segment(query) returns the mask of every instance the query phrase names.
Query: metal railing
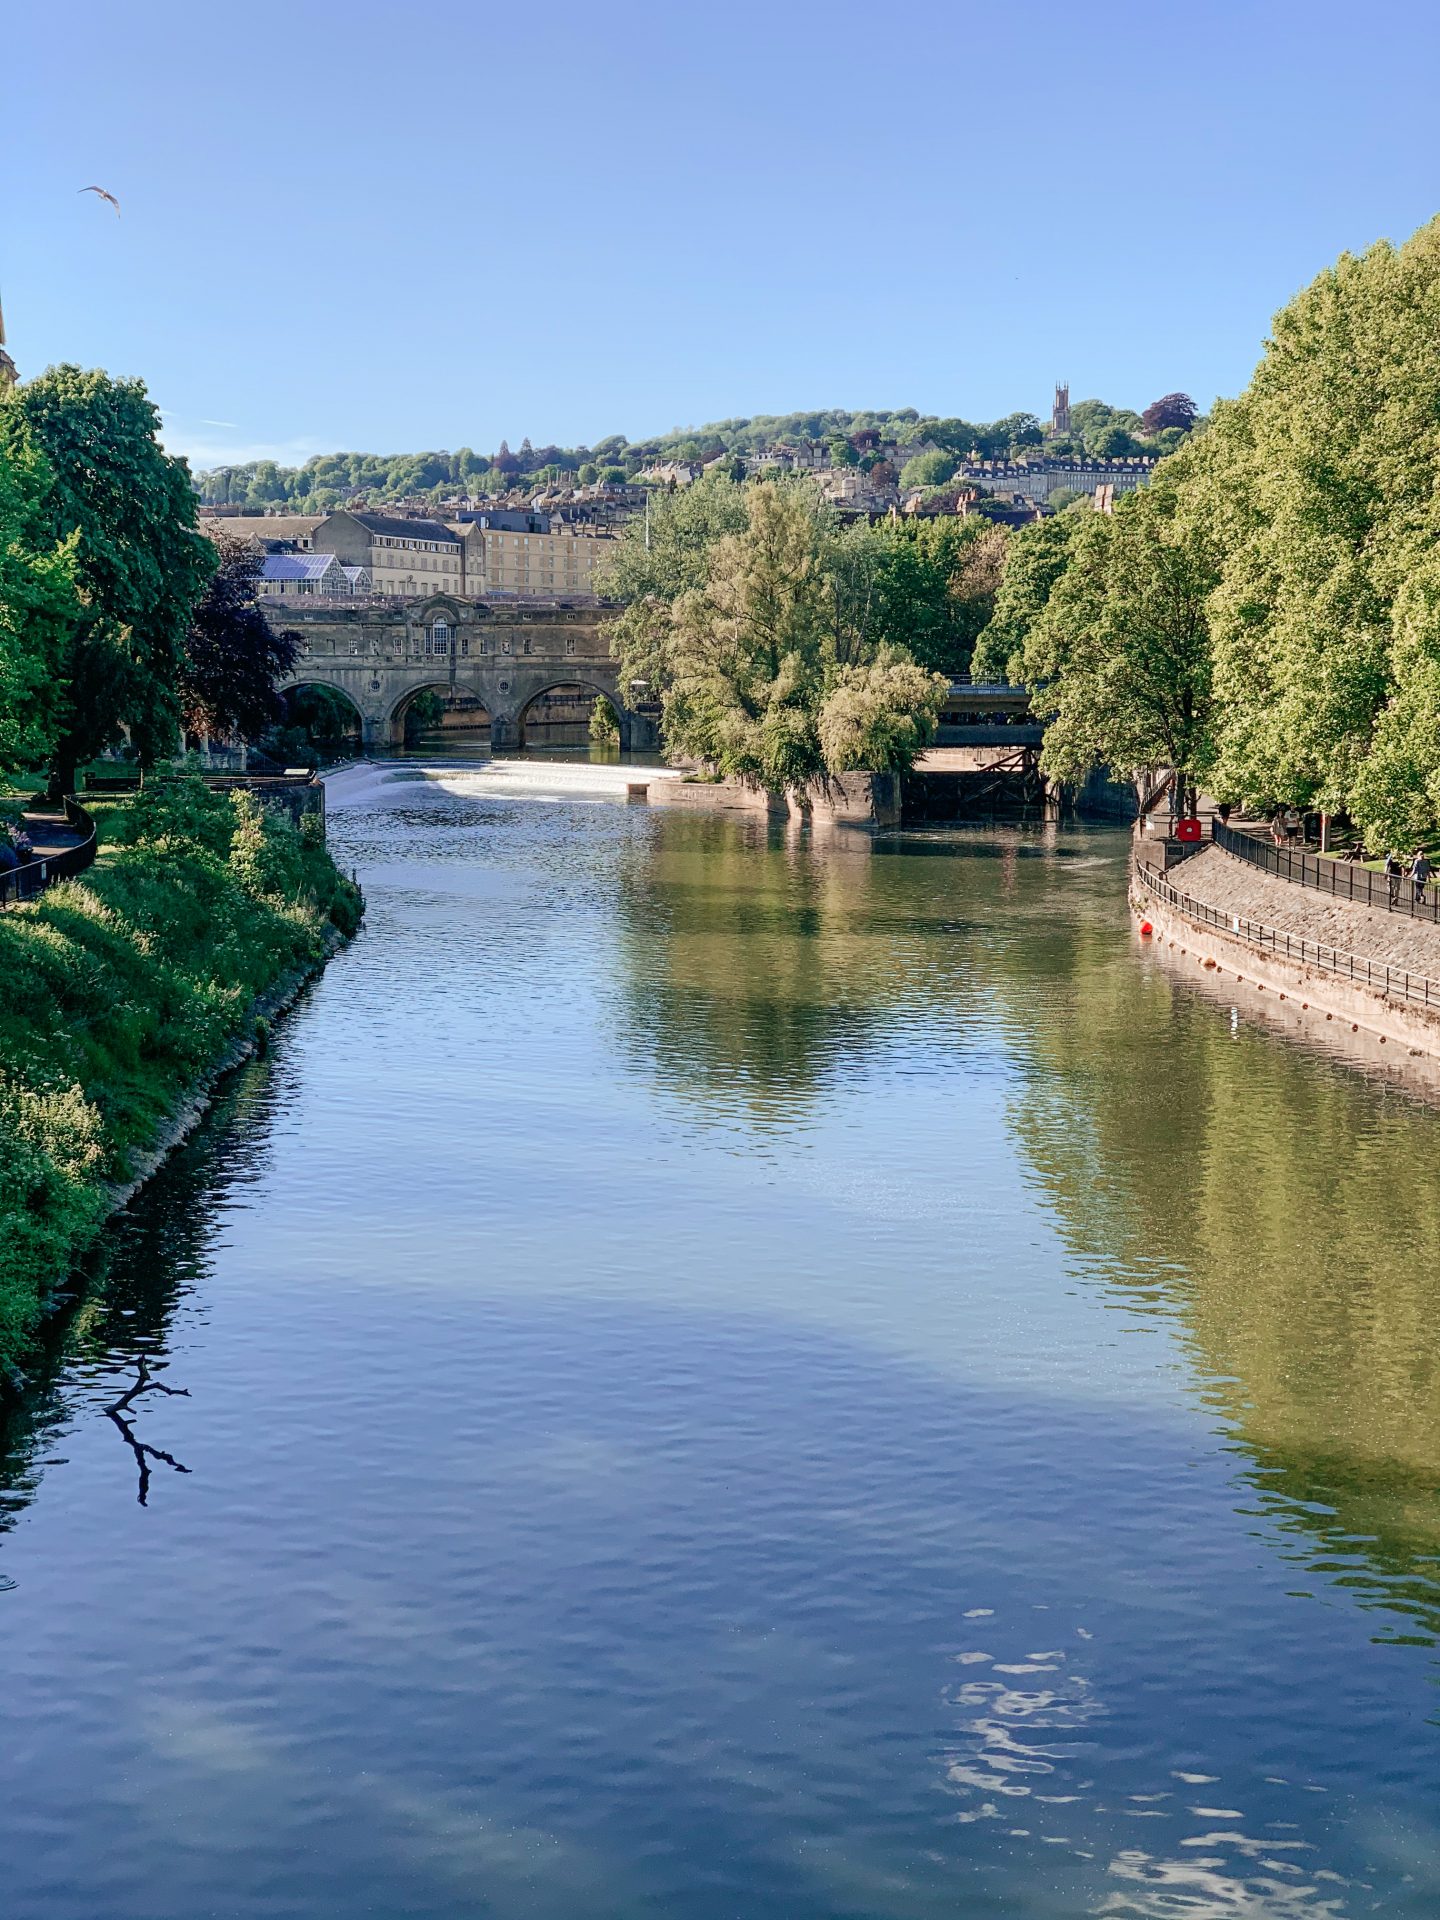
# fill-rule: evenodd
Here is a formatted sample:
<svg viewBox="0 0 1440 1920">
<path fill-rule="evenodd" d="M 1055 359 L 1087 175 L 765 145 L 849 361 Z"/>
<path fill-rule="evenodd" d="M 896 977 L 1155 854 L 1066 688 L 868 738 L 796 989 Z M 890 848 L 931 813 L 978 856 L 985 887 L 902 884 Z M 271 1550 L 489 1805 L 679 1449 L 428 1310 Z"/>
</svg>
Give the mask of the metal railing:
<svg viewBox="0 0 1440 1920">
<path fill-rule="evenodd" d="M 83 837 L 73 845 L 33 859 L 7 871 L 0 871 L 0 908 L 35 897 L 49 885 L 87 870 L 96 857 L 96 828 L 93 819 L 72 797 L 63 802 L 66 821 Z"/>
<path fill-rule="evenodd" d="M 1225 826 L 1217 819 L 1212 822 L 1212 839 L 1227 853 L 1289 882 L 1307 886 L 1343 900 L 1385 911 L 1408 914 L 1411 918 L 1440 922 L 1440 897 L 1416 901 L 1408 873 L 1401 877 L 1397 897 L 1392 901 L 1388 878 L 1352 863 L 1328 859 L 1267 843 L 1254 834 Z"/>
<path fill-rule="evenodd" d="M 1137 862 L 1136 875 L 1151 894 L 1189 917 L 1293 962 L 1312 966 L 1409 1003 L 1440 1011 L 1440 982 L 1373 960 L 1289 934 L 1243 916 L 1223 912 L 1182 892 L 1152 867 Z"/>
</svg>

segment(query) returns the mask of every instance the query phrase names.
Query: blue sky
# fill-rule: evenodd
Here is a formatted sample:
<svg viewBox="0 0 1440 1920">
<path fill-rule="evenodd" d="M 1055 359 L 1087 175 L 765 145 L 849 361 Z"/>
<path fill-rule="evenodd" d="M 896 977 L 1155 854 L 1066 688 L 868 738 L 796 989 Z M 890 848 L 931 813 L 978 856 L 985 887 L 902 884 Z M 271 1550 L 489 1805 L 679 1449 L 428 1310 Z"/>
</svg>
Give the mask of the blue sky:
<svg viewBox="0 0 1440 1920">
<path fill-rule="evenodd" d="M 1074 393 L 1139 406 L 1177 386 L 1208 402 L 1245 384 L 1275 309 L 1341 251 L 1404 236 L 1440 209 L 1440 146 L 1434 135 L 1440 16 L 1433 7 L 1312 4 L 967 4 L 719 0 L 475 8 L 306 0 L 206 6 L 71 0 L 8 10 L 0 94 L 0 295 L 22 375 L 62 358 L 142 375 L 165 412 L 168 442 L 200 463 L 341 449 L 379 451 L 632 437 L 730 415 L 824 406 L 902 406 L 984 420 L 1023 406 L 1042 412 L 1058 375 Z M 120 196 L 122 218 L 79 188 L 93 182 Z"/>
</svg>

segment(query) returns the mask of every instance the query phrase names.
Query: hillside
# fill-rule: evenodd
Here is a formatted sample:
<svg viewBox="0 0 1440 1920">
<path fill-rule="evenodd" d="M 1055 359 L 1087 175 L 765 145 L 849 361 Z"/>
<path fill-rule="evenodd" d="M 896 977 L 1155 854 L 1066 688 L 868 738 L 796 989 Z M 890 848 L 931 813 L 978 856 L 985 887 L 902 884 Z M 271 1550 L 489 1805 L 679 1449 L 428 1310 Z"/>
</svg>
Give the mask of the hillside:
<svg viewBox="0 0 1440 1920">
<path fill-rule="evenodd" d="M 1166 404 L 1185 396 L 1168 396 L 1142 414 L 1094 399 L 1072 404 L 1070 438 L 1046 443 L 1040 421 L 1030 412 L 1016 412 L 988 424 L 922 413 L 913 408 L 850 411 L 835 409 L 733 418 L 631 442 L 618 433 L 589 446 L 533 446 L 527 437 L 513 452 L 505 441 L 489 456 L 468 448 L 388 455 L 343 452 L 316 456 L 294 469 L 264 461 L 198 473 L 195 481 L 204 503 L 324 512 L 362 493 L 374 504 L 416 498 L 438 501 L 461 490 L 478 496 L 532 483 L 537 487 L 574 475 L 584 485 L 597 479 L 634 480 L 648 465 L 669 460 L 703 461 L 721 454 L 751 455 L 779 442 L 830 446 L 846 464 L 875 457 L 875 449 L 937 446 L 960 456 L 977 449 L 986 459 L 1030 451 L 1044 443 L 1057 454 L 1096 455 L 1170 451 L 1184 432 L 1179 424 L 1167 424 Z"/>
</svg>

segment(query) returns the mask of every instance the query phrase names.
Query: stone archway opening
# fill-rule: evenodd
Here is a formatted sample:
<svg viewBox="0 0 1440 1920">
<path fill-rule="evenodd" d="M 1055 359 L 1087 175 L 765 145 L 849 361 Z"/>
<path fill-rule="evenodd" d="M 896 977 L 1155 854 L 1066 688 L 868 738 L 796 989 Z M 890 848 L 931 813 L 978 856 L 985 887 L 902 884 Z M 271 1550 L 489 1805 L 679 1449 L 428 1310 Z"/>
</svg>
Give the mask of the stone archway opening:
<svg viewBox="0 0 1440 1920">
<path fill-rule="evenodd" d="M 359 708 L 347 693 L 325 682 L 302 682 L 282 688 L 280 695 L 284 710 L 281 721 L 263 743 L 266 753 L 287 765 L 317 765 L 359 753 L 363 738 L 363 718 Z"/>
<path fill-rule="evenodd" d="M 626 716 L 614 696 L 592 683 L 561 682 L 536 692 L 521 710 L 517 720 L 517 743 L 522 747 L 608 747 L 618 750 L 626 739 Z"/>
<path fill-rule="evenodd" d="M 390 740 L 394 747 L 436 744 L 451 739 L 457 744 L 489 739 L 493 715 L 478 695 L 467 689 L 452 686 L 447 682 L 435 682 L 411 688 L 396 704 L 390 716 Z"/>
</svg>

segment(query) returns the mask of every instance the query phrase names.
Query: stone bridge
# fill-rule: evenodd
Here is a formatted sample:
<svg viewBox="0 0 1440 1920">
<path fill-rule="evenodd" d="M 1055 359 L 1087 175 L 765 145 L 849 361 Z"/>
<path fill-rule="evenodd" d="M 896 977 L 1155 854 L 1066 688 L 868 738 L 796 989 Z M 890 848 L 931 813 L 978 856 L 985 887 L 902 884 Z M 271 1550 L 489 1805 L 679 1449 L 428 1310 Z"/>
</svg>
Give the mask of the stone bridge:
<svg viewBox="0 0 1440 1920">
<path fill-rule="evenodd" d="M 302 652 L 281 691 L 307 686 L 324 687 L 342 695 L 356 710 L 364 747 L 377 752 L 403 743 L 405 711 L 418 693 L 429 689 L 483 709 L 476 722 L 488 724 L 493 748 L 524 746 L 527 711 L 540 696 L 571 686 L 606 697 L 616 712 L 622 750 L 651 749 L 659 739 L 652 714 L 634 711 L 601 628 L 602 611 L 596 606 L 502 604 L 438 595 L 420 601 L 319 599 L 309 602 L 269 599 L 262 603 L 273 625 L 298 632 Z"/>
</svg>

